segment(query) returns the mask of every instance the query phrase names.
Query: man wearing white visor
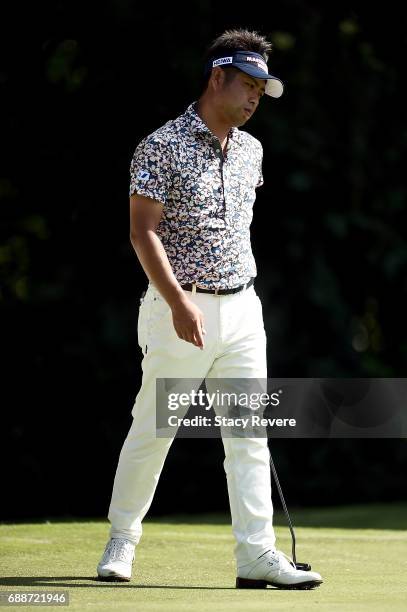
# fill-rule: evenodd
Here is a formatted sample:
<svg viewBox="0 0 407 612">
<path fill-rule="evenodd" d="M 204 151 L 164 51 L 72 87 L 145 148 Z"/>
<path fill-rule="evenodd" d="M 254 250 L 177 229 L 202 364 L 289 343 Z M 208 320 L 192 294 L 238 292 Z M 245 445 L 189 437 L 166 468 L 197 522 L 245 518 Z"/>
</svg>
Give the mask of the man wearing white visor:
<svg viewBox="0 0 407 612">
<path fill-rule="evenodd" d="M 150 507 L 165 459 L 174 438 L 156 436 L 156 379 L 189 380 L 209 381 L 237 380 L 239 385 L 254 380 L 267 380 L 266 341 L 261 302 L 253 286 L 257 271 L 251 247 L 250 228 L 257 188 L 263 184 L 261 143 L 247 132 L 240 129 L 254 113 L 262 96 L 280 97 L 283 91 L 282 81 L 268 72 L 267 61 L 271 46 L 259 33 L 242 29 L 226 31 L 213 42 L 207 51 L 201 95 L 183 113 L 144 138 L 137 146 L 130 167 L 130 241 L 150 283 L 141 299 L 138 322 L 138 339 L 142 354 L 142 383 L 132 410 L 133 421 L 119 457 L 108 516 L 111 526 L 109 539 L 97 569 L 99 580 L 130 581 L 136 547 L 142 535 L 142 521 Z M 224 462 L 235 543 L 236 587 L 255 589 L 268 587 L 306 589 L 318 586 L 323 582 L 319 573 L 301 570 L 275 546 L 269 453 L 267 437 L 231 436 L 221 427 L 225 458 Z M 191 572 L 200 571 L 191 558 Z"/>
</svg>

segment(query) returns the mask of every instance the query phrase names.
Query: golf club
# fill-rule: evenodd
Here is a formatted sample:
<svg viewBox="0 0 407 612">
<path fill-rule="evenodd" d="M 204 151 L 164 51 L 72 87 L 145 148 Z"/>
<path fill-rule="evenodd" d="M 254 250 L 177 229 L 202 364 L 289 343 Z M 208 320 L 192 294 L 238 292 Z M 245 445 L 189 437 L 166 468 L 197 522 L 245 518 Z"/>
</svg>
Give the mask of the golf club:
<svg viewBox="0 0 407 612">
<path fill-rule="evenodd" d="M 270 452 L 270 465 L 276 485 L 278 490 L 281 503 L 287 519 L 291 535 L 292 541 L 292 558 L 295 566 L 298 570 L 309 571 L 311 570 L 311 565 L 307 563 L 297 563 L 296 558 L 296 542 L 295 533 L 291 519 L 287 508 L 276 470 L 272 457 Z"/>
</svg>

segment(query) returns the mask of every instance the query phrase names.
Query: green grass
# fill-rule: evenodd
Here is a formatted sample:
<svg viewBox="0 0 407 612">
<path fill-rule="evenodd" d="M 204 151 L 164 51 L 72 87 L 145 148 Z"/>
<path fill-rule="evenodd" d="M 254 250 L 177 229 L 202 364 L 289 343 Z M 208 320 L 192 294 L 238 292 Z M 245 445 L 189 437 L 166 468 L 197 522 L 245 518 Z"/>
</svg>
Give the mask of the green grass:
<svg viewBox="0 0 407 612">
<path fill-rule="evenodd" d="M 143 539 L 138 547 L 132 583 L 100 583 L 95 578 L 95 569 L 106 542 L 108 531 L 108 521 L 71 520 L 12 524 L 0 524 L 0 590 L 70 590 L 69 610 L 122 611 L 127 610 L 179 612 L 214 612 L 284 610 L 358 611 L 407 610 L 407 504 L 392 504 L 292 511 L 296 527 L 298 560 L 310 562 L 323 576 L 325 583 L 313 591 L 239 590 L 234 589 L 235 571 L 233 555 L 233 540 L 228 517 L 221 515 L 170 517 L 145 521 Z M 292 540 L 279 512 L 275 520 L 279 548 L 290 554 Z"/>
</svg>

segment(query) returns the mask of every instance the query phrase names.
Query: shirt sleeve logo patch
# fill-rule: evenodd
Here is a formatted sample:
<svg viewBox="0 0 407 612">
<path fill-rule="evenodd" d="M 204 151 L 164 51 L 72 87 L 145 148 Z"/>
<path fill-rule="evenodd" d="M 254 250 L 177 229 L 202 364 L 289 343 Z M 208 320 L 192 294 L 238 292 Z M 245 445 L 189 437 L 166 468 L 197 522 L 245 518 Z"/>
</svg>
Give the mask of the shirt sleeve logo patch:
<svg viewBox="0 0 407 612">
<path fill-rule="evenodd" d="M 140 170 L 137 175 L 136 177 L 139 181 L 144 182 L 148 180 L 150 176 L 149 172 L 142 170 Z"/>
</svg>

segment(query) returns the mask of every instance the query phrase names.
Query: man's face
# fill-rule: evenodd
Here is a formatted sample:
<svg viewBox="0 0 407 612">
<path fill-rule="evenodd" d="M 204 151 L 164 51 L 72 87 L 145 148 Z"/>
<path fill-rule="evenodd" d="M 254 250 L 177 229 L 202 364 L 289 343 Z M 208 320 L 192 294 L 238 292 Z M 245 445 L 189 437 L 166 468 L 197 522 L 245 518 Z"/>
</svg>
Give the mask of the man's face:
<svg viewBox="0 0 407 612">
<path fill-rule="evenodd" d="M 219 92 L 219 109 L 231 125 L 238 127 L 244 125 L 253 114 L 257 108 L 261 97 L 264 95 L 265 91 L 266 80 L 254 78 L 240 70 L 236 70 L 234 77 L 228 82 L 224 80 Z"/>
</svg>

